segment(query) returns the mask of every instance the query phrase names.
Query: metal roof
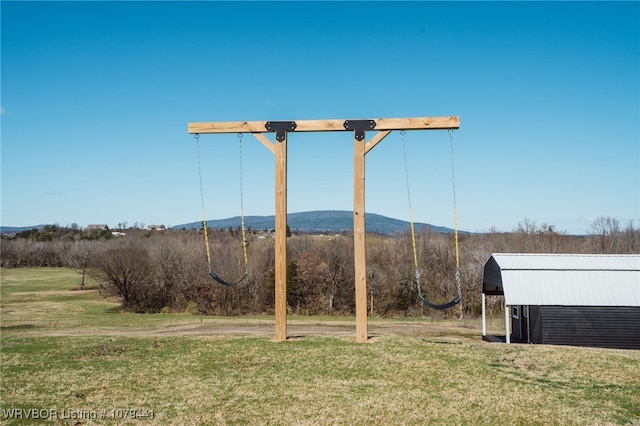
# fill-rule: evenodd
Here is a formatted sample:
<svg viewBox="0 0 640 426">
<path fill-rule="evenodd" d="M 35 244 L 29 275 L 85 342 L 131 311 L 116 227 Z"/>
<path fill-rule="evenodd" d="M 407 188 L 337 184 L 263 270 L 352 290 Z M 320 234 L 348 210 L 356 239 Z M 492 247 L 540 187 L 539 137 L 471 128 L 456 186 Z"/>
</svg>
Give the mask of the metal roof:
<svg viewBox="0 0 640 426">
<path fill-rule="evenodd" d="M 525 254 L 505 253 L 493 253 L 485 264 L 483 279 L 483 292 L 489 294 L 504 294 L 506 305 L 551 305 L 574 306 L 625 306 L 640 307 L 640 255 Z"/>
</svg>

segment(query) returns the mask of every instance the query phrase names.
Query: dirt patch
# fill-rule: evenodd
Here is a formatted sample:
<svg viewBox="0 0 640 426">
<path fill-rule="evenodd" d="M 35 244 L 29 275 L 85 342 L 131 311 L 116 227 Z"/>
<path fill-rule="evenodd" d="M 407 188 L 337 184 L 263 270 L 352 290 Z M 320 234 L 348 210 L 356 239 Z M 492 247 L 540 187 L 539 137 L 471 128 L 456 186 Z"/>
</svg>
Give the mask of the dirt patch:
<svg viewBox="0 0 640 426">
<path fill-rule="evenodd" d="M 233 319 L 228 321 L 220 320 L 172 325 L 150 329 L 138 329 L 114 327 L 84 327 L 80 328 L 23 330 L 24 334 L 35 335 L 60 336 L 124 336 L 137 337 L 184 336 L 201 336 L 272 337 L 275 332 L 274 322 L 264 321 L 247 322 L 240 319 Z M 479 331 L 474 329 L 443 324 L 397 323 L 375 323 L 368 325 L 368 334 L 371 339 L 392 335 L 399 336 L 418 336 L 436 343 L 461 343 L 465 341 L 476 341 L 481 339 Z M 289 340 L 313 337 L 356 337 L 355 319 L 353 323 L 345 321 L 310 322 L 300 321 L 291 321 L 287 323 L 287 335 Z"/>
</svg>

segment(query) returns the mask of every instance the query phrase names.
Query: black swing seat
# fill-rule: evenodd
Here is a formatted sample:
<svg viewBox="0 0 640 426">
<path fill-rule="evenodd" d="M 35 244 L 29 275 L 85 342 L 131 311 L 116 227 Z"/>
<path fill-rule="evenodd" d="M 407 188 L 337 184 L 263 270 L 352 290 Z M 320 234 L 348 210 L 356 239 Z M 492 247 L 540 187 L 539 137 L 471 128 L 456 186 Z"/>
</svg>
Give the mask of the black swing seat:
<svg viewBox="0 0 640 426">
<path fill-rule="evenodd" d="M 248 273 L 246 271 L 245 274 L 239 280 L 233 283 L 225 281 L 215 274 L 213 271 L 209 271 L 209 275 L 217 282 L 222 285 L 228 287 L 233 287 L 237 285 L 241 282 L 247 277 Z"/>
<path fill-rule="evenodd" d="M 434 309 L 439 310 L 443 310 L 448 309 L 456 305 L 461 301 L 461 297 L 457 297 L 451 301 L 447 303 L 439 305 L 433 303 L 426 299 L 422 293 L 418 293 L 419 298 L 421 299 L 424 304 Z"/>
</svg>

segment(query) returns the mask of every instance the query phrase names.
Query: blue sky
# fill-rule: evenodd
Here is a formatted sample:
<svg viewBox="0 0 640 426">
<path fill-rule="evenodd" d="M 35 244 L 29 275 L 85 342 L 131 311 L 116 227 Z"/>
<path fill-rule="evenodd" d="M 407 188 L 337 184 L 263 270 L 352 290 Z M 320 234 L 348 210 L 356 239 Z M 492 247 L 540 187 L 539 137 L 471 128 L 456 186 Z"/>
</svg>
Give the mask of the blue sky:
<svg viewBox="0 0 640 426">
<path fill-rule="evenodd" d="M 453 133 L 459 227 L 467 231 L 512 230 L 525 219 L 571 233 L 586 233 L 595 218 L 605 216 L 640 227 L 640 10 L 638 2 L 443 2 L 310 2 L 18 2 L 2 1 L 1 78 L 1 225 L 127 223 L 176 225 L 200 220 L 200 198 L 195 143 L 187 131 L 187 122 L 460 116 L 461 128 Z M 288 211 L 353 210 L 353 144 L 350 132 L 289 134 Z M 411 198 L 415 221 L 453 226 L 451 168 L 448 131 L 411 131 L 406 133 Z M 206 212 L 211 219 L 237 216 L 240 211 L 239 146 L 237 134 L 200 136 Z M 366 156 L 366 211 L 408 220 L 408 206 L 400 132 L 394 132 Z M 274 157 L 250 134 L 242 138 L 244 211 L 248 215 L 274 215 Z"/>
</svg>

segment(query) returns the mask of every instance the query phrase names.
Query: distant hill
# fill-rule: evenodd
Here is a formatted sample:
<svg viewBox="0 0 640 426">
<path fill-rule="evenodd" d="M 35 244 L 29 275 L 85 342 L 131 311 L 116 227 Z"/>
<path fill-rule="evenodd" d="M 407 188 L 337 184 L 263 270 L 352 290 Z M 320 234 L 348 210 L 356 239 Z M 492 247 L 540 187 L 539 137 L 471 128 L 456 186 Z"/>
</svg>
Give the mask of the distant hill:
<svg viewBox="0 0 640 426">
<path fill-rule="evenodd" d="M 34 229 L 42 230 L 46 225 L 42 224 L 40 225 L 28 226 L 18 227 L 4 226 L 0 226 L 0 234 L 7 234 L 18 233 L 31 230 Z"/>
<path fill-rule="evenodd" d="M 313 211 L 287 214 L 287 223 L 292 231 L 310 233 L 339 232 L 353 230 L 353 211 L 324 210 L 322 211 Z M 406 221 L 395 219 L 372 213 L 366 213 L 366 232 L 374 232 L 382 234 L 392 234 L 409 231 L 410 223 Z M 245 227 L 258 230 L 275 228 L 275 216 L 245 216 Z M 210 228 L 224 229 L 240 227 L 241 221 L 240 216 L 216 220 L 208 220 L 206 225 Z M 453 233 L 450 228 L 423 223 L 414 223 L 416 231 L 426 228 L 438 233 Z M 200 221 L 174 226 L 171 229 L 198 229 L 202 226 Z"/>
<path fill-rule="evenodd" d="M 322 210 L 296 213 L 288 213 L 287 222 L 291 230 L 307 233 L 319 233 L 353 231 L 353 211 Z M 410 226 L 409 222 L 371 213 L 366 213 L 366 231 L 384 234 L 393 234 L 408 231 Z M 245 227 L 256 230 L 275 229 L 275 216 L 269 216 L 245 216 Z M 240 227 L 240 216 L 230 218 L 207 221 L 208 227 L 220 229 L 236 228 Z M 18 233 L 34 229 L 41 230 L 47 225 L 40 225 L 15 227 L 7 226 L 0 226 L 0 234 L 6 234 Z M 416 232 L 426 228 L 438 233 L 452 233 L 453 229 L 425 223 L 415 223 Z M 173 226 L 172 229 L 199 229 L 201 225 L 201 220 L 185 224 Z"/>
</svg>

